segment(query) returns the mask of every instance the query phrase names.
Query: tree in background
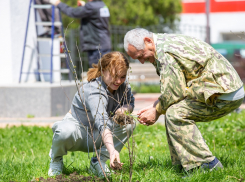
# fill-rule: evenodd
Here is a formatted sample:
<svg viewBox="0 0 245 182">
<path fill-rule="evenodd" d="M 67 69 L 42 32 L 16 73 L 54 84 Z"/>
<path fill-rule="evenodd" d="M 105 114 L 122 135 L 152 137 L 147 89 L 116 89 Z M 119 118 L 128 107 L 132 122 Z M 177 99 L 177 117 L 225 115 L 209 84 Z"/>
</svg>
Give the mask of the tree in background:
<svg viewBox="0 0 245 182">
<path fill-rule="evenodd" d="M 181 0 L 139 0 L 141 1 L 133 0 L 103 0 L 108 7 L 110 11 L 110 21 L 111 25 L 124 25 L 137 26 L 144 27 L 152 25 L 165 24 L 172 26 L 177 19 L 178 21 L 178 14 L 182 12 Z M 75 20 L 65 15 L 62 15 L 64 26 L 65 27 L 73 20 L 75 21 L 68 28 L 78 28 L 80 25 L 80 20 L 78 19 Z M 61 1 L 73 7 L 77 7 L 77 0 L 63 0 Z"/>
<path fill-rule="evenodd" d="M 181 0 L 140 0 L 141 1 L 133 0 L 125 0 L 127 1 L 121 0 L 118 1 L 114 0 L 104 0 L 104 2 L 108 5 L 111 15 L 111 24 L 114 25 L 126 25 L 137 26 L 146 27 L 144 26 L 163 24 L 163 23 L 172 24 L 177 18 L 178 20 L 178 14 L 181 12 L 182 8 L 181 4 Z"/>
</svg>

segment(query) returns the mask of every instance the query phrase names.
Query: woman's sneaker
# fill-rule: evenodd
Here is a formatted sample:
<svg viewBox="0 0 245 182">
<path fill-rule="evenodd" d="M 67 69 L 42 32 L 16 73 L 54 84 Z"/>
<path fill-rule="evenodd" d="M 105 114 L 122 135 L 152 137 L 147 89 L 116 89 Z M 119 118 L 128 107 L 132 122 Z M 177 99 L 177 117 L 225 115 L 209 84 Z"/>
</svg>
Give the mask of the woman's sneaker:
<svg viewBox="0 0 245 182">
<path fill-rule="evenodd" d="M 223 167 L 223 166 L 219 160 L 215 157 L 216 158 L 212 161 L 208 163 L 203 163 L 200 167 L 200 168 L 206 170 L 204 169 L 209 169 L 207 170 L 211 171 L 215 169 L 216 170 L 224 168 Z"/>
<path fill-rule="evenodd" d="M 90 168 L 89 171 L 95 175 L 99 177 L 105 177 L 103 172 L 100 166 L 98 159 L 96 157 L 92 157 L 91 160 L 90 164 Z M 111 174 L 110 170 L 106 163 L 104 161 L 100 160 L 100 161 L 105 173 L 106 173 L 107 176 L 110 176 Z"/>
<path fill-rule="evenodd" d="M 51 158 L 49 170 L 48 172 L 48 176 L 55 176 L 61 174 L 63 169 L 63 159 L 61 158 L 57 160 L 52 160 Z"/>
</svg>

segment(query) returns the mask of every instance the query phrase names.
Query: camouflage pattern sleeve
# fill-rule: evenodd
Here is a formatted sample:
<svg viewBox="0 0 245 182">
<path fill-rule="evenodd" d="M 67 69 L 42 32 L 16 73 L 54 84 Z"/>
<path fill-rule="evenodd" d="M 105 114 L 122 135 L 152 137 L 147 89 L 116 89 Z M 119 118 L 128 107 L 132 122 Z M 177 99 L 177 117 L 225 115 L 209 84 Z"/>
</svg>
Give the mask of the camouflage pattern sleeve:
<svg viewBox="0 0 245 182">
<path fill-rule="evenodd" d="M 193 37 L 188 36 L 184 35 L 174 34 L 169 34 L 166 36 L 166 40 L 164 43 L 166 53 L 167 52 L 169 52 L 176 55 L 182 55 L 180 56 L 187 58 L 185 59 L 191 60 L 200 64 L 203 68 L 212 57 L 212 53 L 209 49 L 211 46 L 205 42 L 199 40 Z"/>
<path fill-rule="evenodd" d="M 165 53 L 163 54 L 159 53 L 158 56 L 157 66 L 160 73 L 161 97 L 160 95 L 159 100 L 158 98 L 159 102 L 156 107 L 157 111 L 162 114 L 165 114 L 166 110 L 173 104 L 179 101 L 184 99 L 185 95 L 184 96 L 185 92 L 184 91 L 186 87 L 186 84 L 185 77 L 182 71 L 176 63 L 175 59 L 171 54 Z"/>
</svg>

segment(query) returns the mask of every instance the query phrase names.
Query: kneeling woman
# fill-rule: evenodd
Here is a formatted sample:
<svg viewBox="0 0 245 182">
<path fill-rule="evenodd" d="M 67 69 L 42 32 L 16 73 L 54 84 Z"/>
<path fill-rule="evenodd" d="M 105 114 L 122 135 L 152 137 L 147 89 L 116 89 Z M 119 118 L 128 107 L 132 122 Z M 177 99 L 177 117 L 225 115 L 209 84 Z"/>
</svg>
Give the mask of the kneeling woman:
<svg viewBox="0 0 245 182">
<path fill-rule="evenodd" d="M 120 162 L 119 153 L 131 134 L 135 127 L 135 123 L 121 127 L 113 121 L 112 116 L 116 113 L 132 112 L 134 107 L 134 98 L 131 92 L 129 85 L 125 83 L 129 62 L 127 58 L 120 52 L 111 52 L 103 56 L 97 65 L 95 65 L 87 72 L 88 82 L 84 84 L 80 87 L 80 94 L 76 93 L 72 102 L 71 109 L 66 115 L 63 120 L 55 123 L 52 128 L 54 134 L 50 154 L 51 160 L 48 175 L 53 176 L 61 173 L 63 166 L 63 155 L 67 155 L 67 151 L 76 151 L 91 152 L 94 150 L 93 137 L 96 142 L 97 157 L 91 157 L 90 170 L 96 175 L 102 177 L 104 176 L 97 158 L 99 158 L 105 173 L 109 176 L 110 172 L 106 162 L 110 158 L 110 166 L 114 167 L 113 161 L 116 159 L 122 165 Z"/>
</svg>

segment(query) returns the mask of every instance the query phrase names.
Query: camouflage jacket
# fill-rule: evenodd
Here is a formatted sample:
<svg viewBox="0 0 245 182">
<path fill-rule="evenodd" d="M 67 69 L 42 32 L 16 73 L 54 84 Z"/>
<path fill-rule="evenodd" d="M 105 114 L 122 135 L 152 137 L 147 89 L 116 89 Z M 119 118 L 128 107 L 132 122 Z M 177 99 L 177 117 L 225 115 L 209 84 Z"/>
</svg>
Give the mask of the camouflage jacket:
<svg viewBox="0 0 245 182">
<path fill-rule="evenodd" d="M 229 93 L 238 90 L 243 84 L 243 83 L 235 70 L 228 60 L 227 60 L 213 48 L 208 44 L 195 38 L 183 35 L 173 34 L 153 34 L 155 46 L 156 46 L 155 63 L 153 63 L 160 78 L 161 90 L 161 95 L 159 98 L 159 102 L 156 107 L 158 112 L 165 114 L 166 110 L 173 104 L 182 100 L 186 97 L 189 97 L 193 99 L 207 104 L 207 106 L 211 106 L 215 103 L 217 96 L 223 93 Z"/>
</svg>

